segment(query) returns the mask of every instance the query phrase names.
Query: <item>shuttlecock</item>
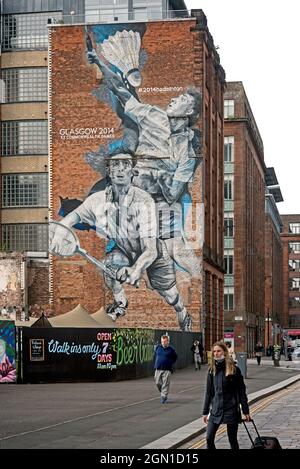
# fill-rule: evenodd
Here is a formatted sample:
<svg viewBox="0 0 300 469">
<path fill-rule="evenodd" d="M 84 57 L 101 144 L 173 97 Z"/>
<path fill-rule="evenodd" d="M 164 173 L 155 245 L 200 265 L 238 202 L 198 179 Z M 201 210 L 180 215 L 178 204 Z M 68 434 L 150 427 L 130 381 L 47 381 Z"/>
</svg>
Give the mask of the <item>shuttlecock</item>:
<svg viewBox="0 0 300 469">
<path fill-rule="evenodd" d="M 107 61 L 119 68 L 119 69 L 127 79 L 130 84 L 135 87 L 139 86 L 141 83 L 141 77 L 139 69 L 139 55 L 141 44 L 140 34 L 138 32 L 123 30 L 122 32 L 118 31 L 114 36 L 109 36 L 108 39 L 104 40 L 100 47 L 101 52 Z"/>
</svg>

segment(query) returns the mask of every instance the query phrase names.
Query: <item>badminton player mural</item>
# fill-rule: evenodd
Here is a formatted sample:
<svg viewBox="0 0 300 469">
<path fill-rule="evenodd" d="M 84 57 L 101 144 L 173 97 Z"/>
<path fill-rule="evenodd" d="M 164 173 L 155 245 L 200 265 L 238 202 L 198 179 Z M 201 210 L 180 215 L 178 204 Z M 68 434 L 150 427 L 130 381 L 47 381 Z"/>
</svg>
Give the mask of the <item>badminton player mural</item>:
<svg viewBox="0 0 300 469">
<path fill-rule="evenodd" d="M 141 48 L 141 38 L 145 32 L 143 24 L 136 24 L 136 30 L 127 29 L 118 30 L 109 35 L 105 26 L 97 25 L 85 30 L 86 59 L 88 64 L 95 64 L 101 72 L 102 80 L 99 88 L 95 93 L 98 100 L 107 103 L 120 119 L 122 127 L 122 137 L 112 141 L 106 146 L 102 145 L 96 152 L 85 152 L 84 157 L 91 167 L 105 175 L 94 184 L 84 201 L 63 199 L 59 214 L 64 217 L 59 221 L 50 223 L 50 252 L 55 255 L 70 256 L 78 253 L 87 258 L 103 272 L 105 284 L 112 292 L 114 301 L 106 309 L 108 315 L 115 321 L 126 314 L 128 300 L 123 287 L 124 282 L 139 288 L 140 279 L 146 275 L 149 287 L 157 292 L 175 310 L 180 329 L 188 332 L 192 327 L 192 319 L 185 306 L 176 283 L 176 271 L 180 270 L 199 280 L 201 273 L 200 261 L 187 241 L 185 220 L 191 204 L 188 186 L 192 181 L 195 170 L 200 161 L 201 135 L 199 129 L 193 127 L 198 119 L 202 105 L 200 92 L 194 88 L 189 88 L 177 97 L 171 99 L 166 109 L 141 102 L 137 90 L 142 82 L 142 68 L 146 60 L 146 54 Z M 81 230 L 94 228 L 98 234 L 109 241 L 105 258 L 100 261 L 81 248 L 75 232 L 76 227 Z"/>
</svg>

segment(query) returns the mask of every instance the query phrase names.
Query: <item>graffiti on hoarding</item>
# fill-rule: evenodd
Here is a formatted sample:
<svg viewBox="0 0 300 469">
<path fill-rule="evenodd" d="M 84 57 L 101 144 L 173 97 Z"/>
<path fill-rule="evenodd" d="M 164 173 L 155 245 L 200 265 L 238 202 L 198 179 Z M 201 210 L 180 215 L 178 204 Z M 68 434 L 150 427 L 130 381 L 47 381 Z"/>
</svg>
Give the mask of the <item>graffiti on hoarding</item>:
<svg viewBox="0 0 300 469">
<path fill-rule="evenodd" d="M 0 321 L 0 383 L 15 383 L 17 379 L 16 370 L 15 357 L 16 359 L 15 348 L 15 325 L 13 321 Z"/>
<path fill-rule="evenodd" d="M 43 361 L 45 360 L 44 347 L 44 339 L 33 338 L 35 339 L 29 339 L 30 355 L 30 361 Z"/>
<path fill-rule="evenodd" d="M 139 288 L 141 279 L 147 276 L 146 286 L 158 295 L 174 310 L 180 331 L 192 331 L 192 319 L 180 291 L 178 277 L 179 272 L 186 278 L 200 280 L 202 276 L 202 267 L 195 251 L 202 247 L 203 237 L 203 205 L 193 203 L 188 186 L 193 183 L 195 172 L 201 162 L 202 133 L 197 126 L 202 110 L 202 96 L 200 91 L 194 87 L 169 86 L 143 87 L 143 68 L 148 59 L 148 51 L 143 50 L 143 39 L 147 28 L 146 24 L 110 25 L 86 25 L 83 30 L 82 56 L 84 61 L 82 65 L 97 73 L 97 89 L 90 89 L 90 95 L 99 101 L 99 117 L 105 121 L 104 105 L 109 107 L 119 122 L 117 138 L 110 127 L 81 127 L 59 129 L 60 137 L 66 139 L 112 137 L 97 149 L 87 149 L 82 156 L 88 165 L 102 175 L 88 191 L 84 200 L 60 197 L 61 205 L 58 215 L 62 217 L 59 223 L 51 224 L 49 237 L 51 253 L 59 256 L 84 255 L 77 242 L 71 242 L 70 229 L 95 230 L 99 236 L 106 239 L 108 243 L 101 269 L 105 285 L 112 295 L 113 302 L 106 307 L 106 314 L 115 322 L 127 313 L 129 302 L 123 283 Z M 147 346 L 140 342 L 134 349 L 121 339 L 114 345 L 118 363 L 131 362 L 148 357 Z M 174 97 L 168 97 L 169 103 L 166 107 L 143 101 L 140 95 L 147 93 L 173 93 Z M 95 258 L 85 251 L 84 257 L 96 265 Z M 99 129 L 108 131 L 99 134 Z"/>
<path fill-rule="evenodd" d="M 80 344 L 74 342 L 70 343 L 66 341 L 62 343 L 57 340 L 52 339 L 48 343 L 48 352 L 55 354 L 64 354 L 68 355 L 77 354 L 91 354 L 91 359 L 96 361 L 97 356 L 102 352 L 103 348 L 107 349 L 107 345 L 104 343 L 100 344 L 96 344 L 93 342 L 90 344 Z"/>
<path fill-rule="evenodd" d="M 97 340 L 102 341 L 102 349 L 100 353 L 98 354 L 97 359 L 97 369 L 100 370 L 114 370 L 118 367 L 117 366 L 114 362 L 114 361 L 111 344 L 112 338 L 112 333 L 108 332 L 101 332 L 97 333 Z"/>
<path fill-rule="evenodd" d="M 112 348 L 116 353 L 116 364 L 119 366 L 150 362 L 153 360 L 154 331 L 140 330 L 125 330 L 123 331 L 119 331 L 115 335 L 112 342 Z"/>
<path fill-rule="evenodd" d="M 91 354 L 90 359 L 97 362 L 97 369 L 108 369 L 113 370 L 118 366 L 122 366 L 141 363 L 142 364 L 153 360 L 154 331 L 144 330 L 133 330 L 126 329 L 116 331 L 112 333 L 104 332 L 97 333 L 97 339 L 98 343 L 94 342 L 87 344 L 51 339 L 48 343 L 48 354 L 68 355 L 66 356 L 76 355 Z"/>
</svg>

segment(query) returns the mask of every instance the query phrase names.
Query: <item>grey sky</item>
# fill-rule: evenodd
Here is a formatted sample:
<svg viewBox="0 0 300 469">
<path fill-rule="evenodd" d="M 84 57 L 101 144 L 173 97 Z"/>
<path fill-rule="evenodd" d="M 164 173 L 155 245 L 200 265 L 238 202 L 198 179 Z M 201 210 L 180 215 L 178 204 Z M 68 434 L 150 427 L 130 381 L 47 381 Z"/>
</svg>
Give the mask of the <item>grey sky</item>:
<svg viewBox="0 0 300 469">
<path fill-rule="evenodd" d="M 298 66 L 300 39 L 300 0 L 288 0 L 284 2 L 277 0 L 186 0 L 187 9 L 201 8 L 207 16 L 208 26 L 218 50 L 227 81 L 242 81 L 264 143 L 266 166 L 274 166 L 284 199 L 278 206 L 280 213 L 300 213 L 300 151 L 299 146 L 300 128 L 300 103 Z"/>
</svg>

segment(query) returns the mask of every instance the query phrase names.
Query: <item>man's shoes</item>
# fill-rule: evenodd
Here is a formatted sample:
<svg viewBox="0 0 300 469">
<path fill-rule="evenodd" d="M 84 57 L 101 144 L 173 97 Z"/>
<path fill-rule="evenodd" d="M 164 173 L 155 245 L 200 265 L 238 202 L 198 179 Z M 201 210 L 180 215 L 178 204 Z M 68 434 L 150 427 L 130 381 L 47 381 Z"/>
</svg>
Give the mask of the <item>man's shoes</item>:
<svg viewBox="0 0 300 469">
<path fill-rule="evenodd" d="M 179 326 L 182 331 L 191 332 L 192 330 L 192 316 L 187 313 L 184 318 L 183 321 L 179 322 Z"/>
<path fill-rule="evenodd" d="M 126 301 L 126 305 L 125 306 L 120 302 L 118 302 L 114 301 L 114 303 L 108 306 L 106 310 L 106 314 L 114 321 L 115 321 L 120 317 L 124 316 L 126 314 L 126 310 L 128 306 L 128 301 Z"/>
<path fill-rule="evenodd" d="M 163 397 L 161 397 L 160 402 L 162 404 L 166 403 L 167 401 L 167 396 Z"/>
</svg>

